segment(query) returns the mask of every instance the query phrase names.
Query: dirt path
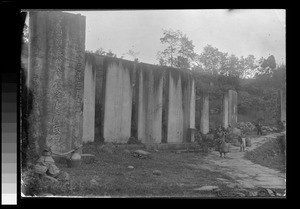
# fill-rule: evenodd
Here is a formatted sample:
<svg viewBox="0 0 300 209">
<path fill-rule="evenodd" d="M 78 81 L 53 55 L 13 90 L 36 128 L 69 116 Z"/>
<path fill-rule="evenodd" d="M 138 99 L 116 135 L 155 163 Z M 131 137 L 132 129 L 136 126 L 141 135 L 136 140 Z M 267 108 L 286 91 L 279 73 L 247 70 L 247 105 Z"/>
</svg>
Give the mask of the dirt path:
<svg viewBox="0 0 300 209">
<path fill-rule="evenodd" d="M 225 159 L 220 157 L 218 151 L 214 151 L 205 157 L 205 163 L 197 165 L 193 164 L 189 164 L 189 166 L 203 168 L 213 171 L 221 172 L 228 175 L 237 181 L 235 183 L 227 181 L 229 180 L 219 178 L 218 181 L 228 184 L 228 186 L 233 188 L 237 186 L 244 188 L 256 188 L 261 187 L 273 189 L 285 189 L 286 185 L 285 181 L 286 177 L 285 174 L 275 170 L 256 164 L 244 158 L 245 152 L 240 152 L 239 148 L 231 145 L 230 150 Z M 248 151 L 252 150 L 261 145 L 272 138 L 274 138 L 280 134 L 276 133 L 271 134 L 257 138 L 251 138 L 252 146 L 247 148 L 245 149 Z"/>
</svg>

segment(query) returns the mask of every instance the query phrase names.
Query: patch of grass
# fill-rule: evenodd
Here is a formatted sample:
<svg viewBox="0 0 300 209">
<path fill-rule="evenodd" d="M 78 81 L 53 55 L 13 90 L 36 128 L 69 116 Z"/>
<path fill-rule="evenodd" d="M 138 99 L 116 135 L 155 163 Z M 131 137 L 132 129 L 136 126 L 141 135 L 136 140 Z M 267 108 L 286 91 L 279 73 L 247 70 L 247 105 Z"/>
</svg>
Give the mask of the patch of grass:
<svg viewBox="0 0 300 209">
<path fill-rule="evenodd" d="M 261 146 L 245 154 L 245 158 L 252 161 L 252 162 L 274 169 L 278 170 L 285 173 L 286 165 L 285 149 L 284 145 L 283 147 L 281 140 L 282 141 L 280 137 L 279 137 L 275 139 L 272 139 Z"/>
<path fill-rule="evenodd" d="M 83 164 L 76 168 L 69 168 L 64 164 L 57 164 L 60 169 L 70 174 L 70 193 L 61 195 L 84 196 L 111 196 L 116 197 L 121 196 L 140 197 L 163 196 L 182 197 L 189 196 L 198 197 L 202 195 L 197 192 L 193 191 L 193 188 L 209 185 L 223 185 L 215 179 L 218 178 L 231 178 L 219 172 L 212 172 L 208 170 L 189 166 L 189 164 L 201 164 L 203 154 L 199 153 L 185 153 L 177 154 L 168 150 L 156 152 L 151 152 L 151 159 L 142 159 L 134 157 L 130 153 L 126 152 L 121 148 L 115 147 L 113 152 L 107 152 L 103 149 L 99 149 L 100 144 L 94 143 L 90 143 L 83 146 L 83 153 L 94 154 L 97 159 L 96 163 L 90 164 Z M 160 175 L 153 175 L 153 170 L 159 170 L 163 173 Z M 97 179 L 97 184 L 93 185 L 89 182 L 93 179 Z M 128 168 L 128 166 L 133 166 L 133 169 Z"/>
</svg>

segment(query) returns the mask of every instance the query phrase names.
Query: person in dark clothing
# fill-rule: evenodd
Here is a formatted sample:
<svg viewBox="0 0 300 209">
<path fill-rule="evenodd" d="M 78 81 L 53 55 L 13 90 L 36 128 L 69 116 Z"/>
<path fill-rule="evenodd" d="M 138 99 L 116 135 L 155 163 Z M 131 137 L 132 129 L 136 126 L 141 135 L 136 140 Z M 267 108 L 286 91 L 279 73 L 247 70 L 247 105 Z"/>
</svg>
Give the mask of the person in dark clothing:
<svg viewBox="0 0 300 209">
<path fill-rule="evenodd" d="M 262 135 L 262 125 L 260 121 L 258 121 L 258 123 L 256 125 L 257 131 L 257 135 Z"/>
</svg>

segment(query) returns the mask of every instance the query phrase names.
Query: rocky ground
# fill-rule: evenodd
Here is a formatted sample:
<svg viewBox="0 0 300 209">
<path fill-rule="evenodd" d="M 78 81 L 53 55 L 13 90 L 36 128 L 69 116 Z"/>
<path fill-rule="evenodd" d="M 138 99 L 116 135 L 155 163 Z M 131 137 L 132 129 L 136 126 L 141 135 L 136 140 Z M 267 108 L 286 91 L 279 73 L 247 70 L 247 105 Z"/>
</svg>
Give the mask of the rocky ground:
<svg viewBox="0 0 300 209">
<path fill-rule="evenodd" d="M 239 147 L 231 146 L 226 158 L 220 158 L 218 152 L 214 151 L 205 154 L 197 150 L 157 150 L 147 151 L 140 145 L 116 146 L 112 144 L 104 144 L 92 143 L 86 144 L 83 148 L 83 153 L 88 153 L 94 155 L 90 160 L 84 160 L 79 167 L 73 168 L 69 168 L 65 162 L 61 161 L 55 160 L 55 164 L 61 171 L 68 174 L 68 184 L 64 183 L 65 190 L 58 189 L 54 190 L 49 187 L 43 192 L 49 195 L 60 196 L 99 196 L 122 197 L 172 197 L 195 198 L 235 198 L 258 197 L 283 197 L 285 193 L 285 173 L 254 163 L 249 160 L 244 158 L 245 153 L 256 149 L 278 135 L 275 133 L 266 136 L 258 137 L 251 137 L 252 146 L 246 148 L 246 152 L 239 152 Z"/>
</svg>

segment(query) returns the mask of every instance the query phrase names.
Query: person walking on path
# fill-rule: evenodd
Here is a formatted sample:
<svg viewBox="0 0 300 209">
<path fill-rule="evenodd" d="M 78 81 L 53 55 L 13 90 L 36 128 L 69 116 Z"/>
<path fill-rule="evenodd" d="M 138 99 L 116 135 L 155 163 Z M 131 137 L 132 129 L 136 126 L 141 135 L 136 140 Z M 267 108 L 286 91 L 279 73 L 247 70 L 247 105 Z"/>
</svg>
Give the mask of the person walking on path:
<svg viewBox="0 0 300 209">
<path fill-rule="evenodd" d="M 244 152 L 245 151 L 246 143 L 246 139 L 243 133 L 242 134 L 238 136 L 238 141 L 240 144 L 240 152 Z"/>
<path fill-rule="evenodd" d="M 257 131 L 257 135 L 262 135 L 262 125 L 260 119 L 256 125 Z"/>
</svg>

